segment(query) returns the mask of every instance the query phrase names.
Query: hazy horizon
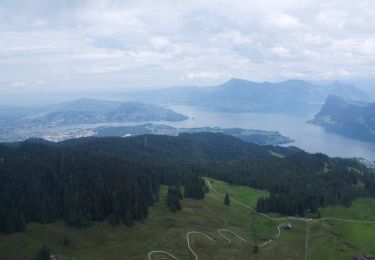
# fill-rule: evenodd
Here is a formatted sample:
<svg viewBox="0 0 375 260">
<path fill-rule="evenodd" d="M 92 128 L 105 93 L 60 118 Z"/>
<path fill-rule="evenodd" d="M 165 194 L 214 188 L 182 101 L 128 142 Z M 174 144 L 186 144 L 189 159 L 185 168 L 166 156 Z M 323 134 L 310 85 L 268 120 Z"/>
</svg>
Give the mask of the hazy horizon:
<svg viewBox="0 0 375 260">
<path fill-rule="evenodd" d="M 36 90 L 28 92 L 24 92 L 4 93 L 0 98 L 0 104 L 6 106 L 29 106 L 54 104 L 66 101 L 84 98 L 108 100 L 123 100 L 123 96 L 118 97 L 117 94 L 135 93 L 139 91 L 166 90 L 176 88 L 196 87 L 201 88 L 207 88 L 219 86 L 233 79 L 243 80 L 260 84 L 265 83 L 270 83 L 272 84 L 290 81 L 305 81 L 318 86 L 325 86 L 337 82 L 344 84 L 349 84 L 354 86 L 359 89 L 363 90 L 370 95 L 373 100 L 375 96 L 375 90 L 365 84 L 360 86 L 356 82 L 339 80 L 338 79 L 332 80 L 311 81 L 302 79 L 287 79 L 279 81 L 254 81 L 250 79 L 231 77 L 232 78 L 225 79 L 216 84 L 186 85 L 173 85 L 159 86 L 159 85 L 139 87 L 132 87 L 121 89 L 105 89 L 101 88 L 96 90 L 82 89 L 74 90 L 76 89 L 52 90 L 40 91 Z"/>
<path fill-rule="evenodd" d="M 375 39 L 372 33 L 375 2 L 361 1 L 343 3 L 339 1 L 254 1 L 250 3 L 246 1 L 196 1 L 182 2 L 160 1 L 156 4 L 145 1 L 53 1 L 39 0 L 31 2 L 22 0 L 12 1 L 1 0 L 0 5 L 0 89 L 3 96 L 16 97 L 30 93 L 43 94 L 119 91 L 191 85 L 206 86 L 219 84 L 232 77 L 260 82 L 265 81 L 276 82 L 294 78 L 317 82 L 325 82 L 337 80 L 354 83 L 359 87 L 372 90 L 374 76 Z"/>
<path fill-rule="evenodd" d="M 194 259 L 198 260 L 255 259 L 374 259 L 375 221 L 375 1 L 311 0 L 159 0 L 0 0 L 0 259 L 24 260 L 103 259 Z"/>
</svg>

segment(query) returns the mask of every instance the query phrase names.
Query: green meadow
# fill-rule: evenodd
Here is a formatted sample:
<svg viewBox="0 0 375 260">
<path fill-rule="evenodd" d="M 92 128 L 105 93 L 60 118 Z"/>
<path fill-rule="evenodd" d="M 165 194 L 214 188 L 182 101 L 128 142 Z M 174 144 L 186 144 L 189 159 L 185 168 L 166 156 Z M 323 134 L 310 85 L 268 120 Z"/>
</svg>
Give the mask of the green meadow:
<svg viewBox="0 0 375 260">
<path fill-rule="evenodd" d="M 267 192 L 247 187 L 230 185 L 224 182 L 206 178 L 211 185 L 218 193 L 210 191 L 202 201 L 183 199 L 182 204 L 183 210 L 172 214 L 165 205 L 166 187 L 162 186 L 160 201 L 150 208 L 148 218 L 142 223 L 136 223 L 133 227 L 117 226 L 113 227 L 108 222 L 93 223 L 81 229 L 72 228 L 60 222 L 52 224 L 29 224 L 25 232 L 8 235 L 0 234 L 0 259 L 30 259 L 45 243 L 58 260 L 75 259 L 147 259 L 148 252 L 155 250 L 164 250 L 181 259 L 195 259 L 187 247 L 186 238 L 186 233 L 190 231 L 198 231 L 206 234 L 216 241 L 211 241 L 200 235 L 191 235 L 191 244 L 200 259 L 304 259 L 306 248 L 306 231 L 307 225 L 306 221 L 286 220 L 270 220 L 234 202 L 235 200 L 254 208 L 257 200 L 260 196 L 267 196 Z M 309 221 L 308 228 L 308 259 L 349 259 L 354 254 L 365 252 L 375 254 L 375 225 L 331 220 L 321 221 Z M 356 200 L 350 208 L 334 206 L 321 209 L 321 217 L 364 220 L 375 220 L 375 199 L 364 198 Z M 278 232 L 277 227 L 282 223 L 289 223 L 293 226 L 292 230 L 281 229 L 281 235 L 265 246 L 259 248 L 258 254 L 254 254 L 254 244 L 262 244 L 275 236 Z M 229 229 L 248 241 L 247 243 L 228 233 L 224 234 L 233 241 L 229 245 L 216 231 L 222 228 Z M 230 206 L 225 206 L 223 200 L 225 192 L 229 194 L 231 201 Z M 154 254 L 151 259 L 172 259 L 164 254 Z"/>
</svg>

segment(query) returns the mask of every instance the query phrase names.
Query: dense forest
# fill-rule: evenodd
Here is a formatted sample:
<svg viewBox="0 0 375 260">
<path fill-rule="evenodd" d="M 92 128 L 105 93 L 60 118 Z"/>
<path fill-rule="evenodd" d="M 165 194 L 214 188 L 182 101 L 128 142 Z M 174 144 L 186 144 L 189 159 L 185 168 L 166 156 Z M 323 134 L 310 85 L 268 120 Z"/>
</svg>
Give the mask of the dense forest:
<svg viewBox="0 0 375 260">
<path fill-rule="evenodd" d="M 131 225 L 135 221 L 141 221 L 148 216 L 148 207 L 158 200 L 160 184 L 171 186 L 167 204 L 173 212 L 179 210 L 179 201 L 182 197 L 180 186 L 184 186 L 184 197 L 202 200 L 207 189 L 201 176 L 209 176 L 235 184 L 246 185 L 270 191 L 271 195 L 258 201 L 258 210 L 265 212 L 273 211 L 294 215 L 304 215 L 307 211 L 316 212 L 318 207 L 334 204 L 349 205 L 354 198 L 361 196 L 375 196 L 375 174 L 356 161 L 333 158 L 320 154 L 308 154 L 296 148 L 288 148 L 256 145 L 222 134 L 198 133 L 196 134 L 182 134 L 176 137 L 168 136 L 147 135 L 128 138 L 84 138 L 55 143 L 51 143 L 41 140 L 30 140 L 19 143 L 0 144 L 0 231 L 10 233 L 24 230 L 29 222 L 49 223 L 58 220 L 65 220 L 69 225 L 80 227 L 92 221 L 100 221 L 108 219 L 112 225 L 120 224 Z"/>
<path fill-rule="evenodd" d="M 166 204 L 170 211 L 172 212 L 176 212 L 183 209 L 182 208 L 180 202 L 183 198 L 180 188 L 176 186 L 174 187 L 169 186 L 168 189 L 166 200 Z"/>
<path fill-rule="evenodd" d="M 317 213 L 318 208 L 337 204 L 345 206 L 350 206 L 354 198 L 369 196 L 375 196 L 375 175 L 373 171 L 368 169 L 358 161 L 350 159 L 332 158 L 322 154 L 309 154 L 304 152 L 300 152 L 282 159 L 274 158 L 265 158 L 239 159 L 224 163 L 211 162 L 209 167 L 210 171 L 206 175 L 214 178 L 223 180 L 233 184 L 249 186 L 260 189 L 264 189 L 270 191 L 270 196 L 258 199 L 257 210 L 261 212 L 277 212 L 288 215 L 298 215 L 303 216 L 308 212 Z"/>
</svg>

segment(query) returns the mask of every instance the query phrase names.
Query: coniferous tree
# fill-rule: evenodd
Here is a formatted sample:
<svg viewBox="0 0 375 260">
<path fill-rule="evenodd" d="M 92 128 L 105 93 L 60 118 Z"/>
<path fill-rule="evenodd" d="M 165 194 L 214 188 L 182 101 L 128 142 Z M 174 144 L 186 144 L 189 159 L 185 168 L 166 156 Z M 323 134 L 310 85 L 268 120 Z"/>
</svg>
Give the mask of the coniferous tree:
<svg viewBox="0 0 375 260">
<path fill-rule="evenodd" d="M 133 225 L 133 221 L 130 210 L 126 210 L 125 216 L 124 219 L 124 223 L 126 226 L 130 226 Z"/>
<path fill-rule="evenodd" d="M 34 258 L 32 259 L 35 260 L 50 260 L 50 252 L 46 245 L 44 245 L 38 252 Z"/>
<path fill-rule="evenodd" d="M 183 196 L 181 190 L 179 186 L 175 186 L 175 193 L 178 199 L 181 200 L 183 199 Z"/>
<path fill-rule="evenodd" d="M 63 237 L 63 244 L 64 246 L 68 246 L 70 243 L 70 242 L 69 238 L 65 235 Z"/>
<path fill-rule="evenodd" d="M 112 213 L 108 218 L 109 223 L 113 226 L 117 225 L 118 223 L 116 218 Z"/>
<path fill-rule="evenodd" d="M 259 252 L 259 248 L 257 244 L 255 244 L 253 249 L 253 253 L 256 254 L 260 253 Z"/>
<path fill-rule="evenodd" d="M 228 206 L 230 205 L 230 199 L 228 193 L 225 194 L 224 203 L 227 207 Z"/>
<path fill-rule="evenodd" d="M 205 184 L 203 179 L 198 177 L 189 177 L 186 182 L 185 187 L 185 197 L 189 198 L 198 199 L 203 199 L 205 194 Z"/>
<path fill-rule="evenodd" d="M 168 190 L 167 194 L 166 203 L 171 212 L 176 212 L 182 209 L 180 204 L 178 190 L 175 188 L 169 187 Z"/>
<path fill-rule="evenodd" d="M 142 221 L 148 214 L 148 207 L 158 200 L 160 184 L 170 185 L 179 198 L 170 205 L 178 211 L 181 195 L 176 186 L 184 185 L 184 195 L 188 198 L 203 199 L 207 188 L 201 176 L 207 176 L 234 184 L 239 184 L 269 191 L 270 196 L 258 198 L 257 210 L 263 212 L 277 212 L 288 215 L 303 215 L 307 212 L 318 214 L 318 209 L 325 206 L 337 204 L 349 207 L 355 198 L 362 197 L 375 196 L 375 177 L 374 170 L 369 169 L 354 160 L 328 157 L 320 154 L 310 154 L 299 151 L 284 154 L 286 158 L 275 158 L 267 151 L 275 149 L 288 150 L 289 148 L 268 147 L 265 153 L 264 148 L 239 142 L 233 148 L 232 139 L 227 143 L 231 148 L 218 151 L 217 147 L 224 137 L 216 138 L 206 134 L 182 135 L 177 137 L 149 136 L 146 154 L 142 148 L 144 137 L 127 139 L 119 138 L 87 138 L 71 140 L 56 144 L 45 142 L 21 142 L 11 147 L 0 143 L 0 232 L 10 233 L 24 230 L 26 222 L 48 223 L 61 220 L 73 226 L 79 227 L 90 221 L 101 221 L 113 217 L 113 223 L 129 225 L 138 220 Z M 252 155 L 241 160 L 241 155 Z"/>
<path fill-rule="evenodd" d="M 17 231 L 22 231 L 26 230 L 26 221 L 24 215 L 21 213 L 18 218 L 17 225 Z"/>
</svg>

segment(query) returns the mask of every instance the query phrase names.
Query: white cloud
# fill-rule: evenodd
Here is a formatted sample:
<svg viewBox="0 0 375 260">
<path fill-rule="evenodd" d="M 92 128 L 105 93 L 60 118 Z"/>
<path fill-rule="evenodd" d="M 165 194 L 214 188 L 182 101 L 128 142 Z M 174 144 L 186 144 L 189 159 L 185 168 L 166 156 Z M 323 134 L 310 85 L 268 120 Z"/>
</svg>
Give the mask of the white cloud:
<svg viewBox="0 0 375 260">
<path fill-rule="evenodd" d="M 151 43 L 153 47 L 157 50 L 161 50 L 169 46 L 170 46 L 170 41 L 165 37 L 158 36 L 156 37 L 152 37 L 150 40 Z"/>
<path fill-rule="evenodd" d="M 109 66 L 95 67 L 95 66 L 93 67 L 85 68 L 81 69 L 77 69 L 77 73 L 82 74 L 105 74 L 119 72 L 124 70 L 127 68 L 120 66 Z"/>
<path fill-rule="evenodd" d="M 180 1 L 162 0 L 157 2 L 144 0 L 137 1 L 91 0 L 69 2 L 36 0 L 32 3 L 20 0 L 5 0 L 0 2 L 0 87 L 3 91 L 8 87 L 27 89 L 35 85 L 42 77 L 50 88 L 83 89 L 88 88 L 140 86 L 169 85 L 192 83 L 204 84 L 208 82 L 217 83 L 230 76 L 241 77 L 257 81 L 264 80 L 273 81 L 293 77 L 312 79 L 360 78 L 374 76 L 375 52 L 375 39 L 373 34 L 375 10 L 375 2 L 371 1 L 309 0 L 258 0 L 254 1 L 238 0 L 229 1 L 221 0 L 203 0 Z"/>
<path fill-rule="evenodd" d="M 281 14 L 277 16 L 274 23 L 275 23 L 276 26 L 284 27 L 288 28 L 289 27 L 294 27 L 303 26 L 297 18 L 287 14 Z"/>
<path fill-rule="evenodd" d="M 16 88 L 17 89 L 22 89 L 26 86 L 27 82 L 21 81 L 16 81 L 18 82 L 14 82 L 12 83 L 12 87 Z"/>
<path fill-rule="evenodd" d="M 91 60 L 96 61 L 106 59 L 118 59 L 123 58 L 126 54 L 125 52 L 117 50 L 106 49 L 100 48 L 90 48 L 80 52 L 76 53 L 71 56 L 73 59 L 82 60 Z"/>
<path fill-rule="evenodd" d="M 273 48 L 272 47 L 271 52 L 276 54 L 282 57 L 291 57 L 292 55 L 289 49 L 285 48 L 281 46 L 278 46 Z"/>
<path fill-rule="evenodd" d="M 184 78 L 183 79 L 187 78 L 188 79 L 201 79 L 199 78 L 206 79 L 217 79 L 222 77 L 224 75 L 221 73 L 210 71 L 202 71 L 200 72 L 192 72 L 186 73 Z"/>
</svg>

